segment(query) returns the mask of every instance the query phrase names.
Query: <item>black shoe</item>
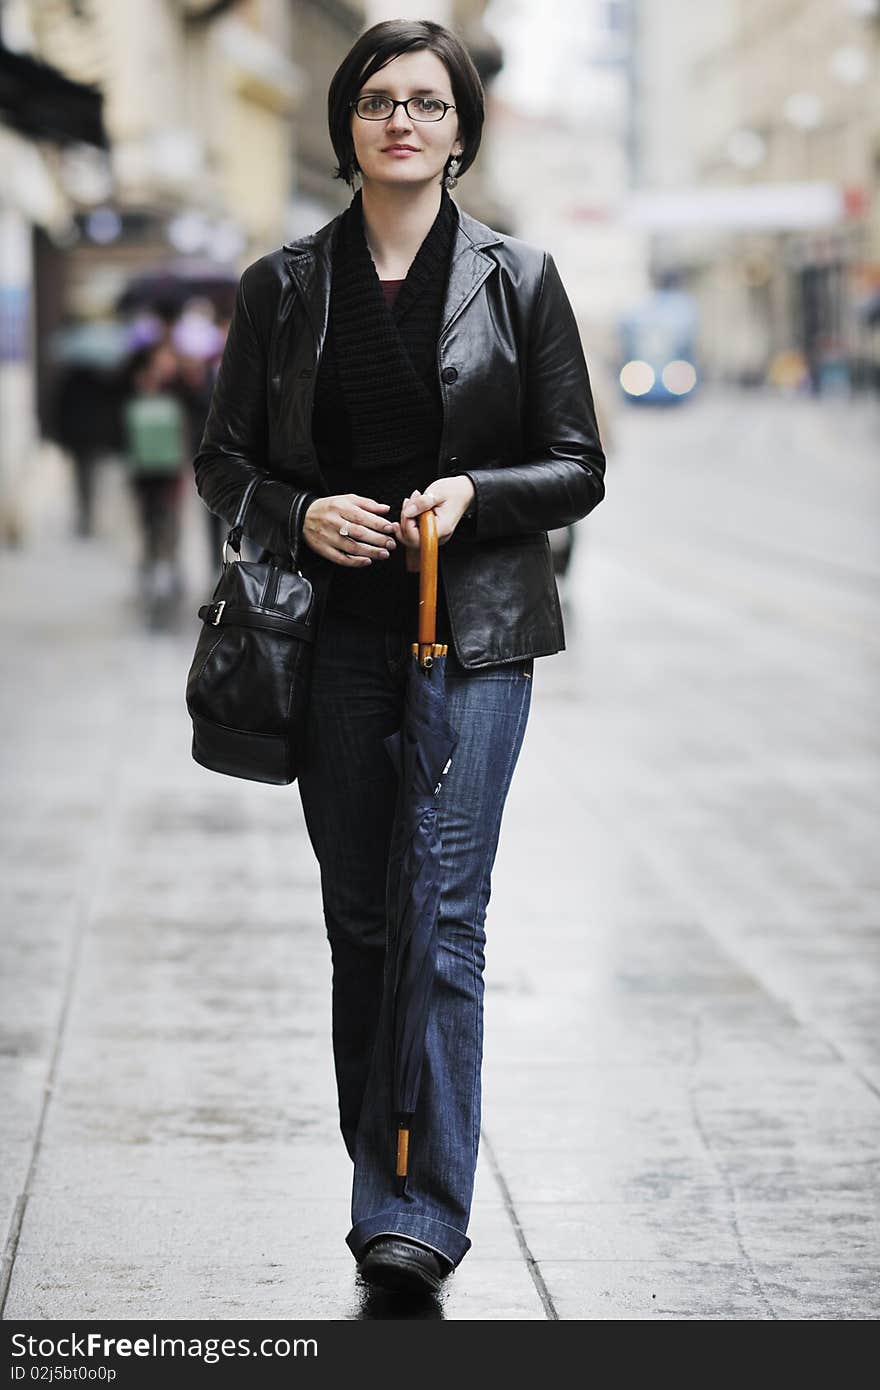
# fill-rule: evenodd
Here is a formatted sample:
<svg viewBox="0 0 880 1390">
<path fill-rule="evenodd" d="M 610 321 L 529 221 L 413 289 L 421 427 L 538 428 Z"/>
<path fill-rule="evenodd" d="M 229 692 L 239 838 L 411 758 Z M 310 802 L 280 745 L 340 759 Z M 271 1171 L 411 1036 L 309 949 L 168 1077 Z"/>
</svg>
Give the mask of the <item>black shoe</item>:
<svg viewBox="0 0 880 1390">
<path fill-rule="evenodd" d="M 380 1236 L 371 1241 L 358 1264 L 358 1271 L 365 1282 L 395 1291 L 412 1293 L 437 1292 L 453 1266 L 433 1251 L 402 1236 Z"/>
</svg>

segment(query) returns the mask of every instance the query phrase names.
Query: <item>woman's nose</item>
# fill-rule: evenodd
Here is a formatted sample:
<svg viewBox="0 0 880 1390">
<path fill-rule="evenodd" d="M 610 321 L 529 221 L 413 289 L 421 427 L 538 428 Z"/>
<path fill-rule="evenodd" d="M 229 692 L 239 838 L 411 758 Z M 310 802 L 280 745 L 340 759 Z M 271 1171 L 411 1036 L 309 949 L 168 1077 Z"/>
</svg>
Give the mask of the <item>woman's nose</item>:
<svg viewBox="0 0 880 1390">
<path fill-rule="evenodd" d="M 410 119 L 402 106 L 397 106 L 392 114 L 387 118 L 386 125 L 386 129 L 395 131 L 402 130 L 408 131 L 412 130 L 412 123 Z"/>
</svg>

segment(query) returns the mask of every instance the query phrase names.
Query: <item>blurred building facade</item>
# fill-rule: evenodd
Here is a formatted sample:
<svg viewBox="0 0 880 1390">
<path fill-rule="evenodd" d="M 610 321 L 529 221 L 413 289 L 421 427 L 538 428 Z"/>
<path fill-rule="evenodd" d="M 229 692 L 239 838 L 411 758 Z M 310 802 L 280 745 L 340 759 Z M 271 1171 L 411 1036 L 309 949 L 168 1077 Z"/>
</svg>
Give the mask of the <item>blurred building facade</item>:
<svg viewBox="0 0 880 1390">
<path fill-rule="evenodd" d="M 630 53 L 629 0 L 562 0 L 540 11 L 528 0 L 493 0 L 486 19 L 496 29 L 505 52 L 504 69 L 492 94 L 492 117 L 487 138 L 491 146 L 490 168 L 496 197 L 507 205 L 509 221 L 518 236 L 553 251 L 592 353 L 605 346 L 620 305 L 643 291 L 645 255 L 643 235 L 620 224 L 619 208 L 629 186 L 628 113 Z"/>
<path fill-rule="evenodd" d="M 62 235 L 70 219 L 70 202 L 63 185 L 63 154 L 73 141 L 94 164 L 105 159 L 106 137 L 99 91 L 87 85 L 68 79 L 60 70 L 32 58 L 27 14 L 20 5 L 13 16 L 0 10 L 0 18 L 11 20 L 0 29 L 0 544 L 22 539 L 26 496 L 38 432 L 35 405 L 37 390 L 34 311 L 35 260 L 34 229 L 49 228 Z M 13 34 L 23 41 L 14 48 L 5 43 Z"/>
<path fill-rule="evenodd" d="M 0 108 L 0 143 L 16 140 L 18 175 L 4 174 L 0 191 L 0 303 L 10 304 L 15 287 L 18 336 L 15 400 L 0 360 L 0 416 L 7 441 L 12 417 L 20 422 L 14 445 L 15 464 L 0 465 L 0 539 L 16 539 L 28 526 L 20 514 L 22 461 L 32 455 L 51 393 L 53 369 L 46 346 L 65 317 L 94 320 L 111 315 L 127 282 L 138 270 L 185 255 L 225 264 L 235 270 L 292 237 L 312 231 L 348 204 L 352 192 L 331 174 L 335 163 L 327 132 L 327 90 L 331 76 L 359 31 L 389 12 L 364 0 L 125 0 L 0 0 L 0 43 L 10 63 L 30 63 L 97 104 L 101 137 L 91 137 L 74 120 L 51 141 L 45 132 L 13 132 L 8 114 Z M 436 18 L 460 31 L 487 83 L 501 65 L 500 50 L 480 24 L 486 0 L 429 0 L 410 9 L 413 17 Z M 459 188 L 462 204 L 481 217 L 494 210 L 480 162 Z"/>
<path fill-rule="evenodd" d="M 880 291 L 880 89 L 876 77 L 880 50 L 880 6 L 873 0 L 720 0 L 704 8 L 679 0 L 637 0 L 634 11 L 632 155 L 635 186 L 659 196 L 641 201 L 638 219 L 651 235 L 651 264 L 656 278 L 675 276 L 696 293 L 701 310 L 701 359 L 714 375 L 747 382 L 805 378 L 814 391 L 876 383 L 880 355 L 870 307 Z"/>
</svg>

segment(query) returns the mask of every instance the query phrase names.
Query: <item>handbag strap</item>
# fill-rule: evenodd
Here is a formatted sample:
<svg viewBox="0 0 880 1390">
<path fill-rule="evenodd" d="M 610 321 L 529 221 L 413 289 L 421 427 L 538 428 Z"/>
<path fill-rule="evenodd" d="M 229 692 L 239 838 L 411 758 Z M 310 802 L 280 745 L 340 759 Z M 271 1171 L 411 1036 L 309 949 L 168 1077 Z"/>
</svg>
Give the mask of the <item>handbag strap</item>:
<svg viewBox="0 0 880 1390">
<path fill-rule="evenodd" d="M 249 481 L 244 491 L 235 520 L 228 534 L 227 543 L 236 553 L 240 555 L 244 519 L 249 504 L 256 489 L 264 479 L 262 476 L 256 476 Z"/>
<path fill-rule="evenodd" d="M 297 569 L 297 559 L 301 538 L 300 522 L 303 511 L 316 498 L 317 494 L 305 491 L 297 495 L 292 507 L 289 530 L 292 569 Z M 235 520 L 227 538 L 227 545 L 240 555 L 241 542 L 244 528 L 244 519 L 252 497 L 260 483 L 265 480 L 261 475 L 250 480 L 244 491 Z"/>
<path fill-rule="evenodd" d="M 292 569 L 297 570 L 298 555 L 302 536 L 301 524 L 304 511 L 317 497 L 316 493 L 305 491 L 298 495 L 293 507 L 290 524 L 290 544 Z"/>
</svg>

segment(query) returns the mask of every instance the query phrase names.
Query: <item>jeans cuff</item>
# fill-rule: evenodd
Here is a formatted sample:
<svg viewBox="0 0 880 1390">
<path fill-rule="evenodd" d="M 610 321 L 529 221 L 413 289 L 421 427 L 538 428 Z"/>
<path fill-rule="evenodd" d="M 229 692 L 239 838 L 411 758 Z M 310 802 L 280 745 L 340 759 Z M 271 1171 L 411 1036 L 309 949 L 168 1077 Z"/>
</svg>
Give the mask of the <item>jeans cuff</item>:
<svg viewBox="0 0 880 1390">
<path fill-rule="evenodd" d="M 357 1260 L 360 1260 L 368 1242 L 380 1234 L 409 1236 L 434 1250 L 456 1267 L 471 1246 L 471 1241 L 464 1233 L 441 1221 L 401 1210 L 395 1207 L 355 1223 L 345 1240 Z"/>
</svg>

